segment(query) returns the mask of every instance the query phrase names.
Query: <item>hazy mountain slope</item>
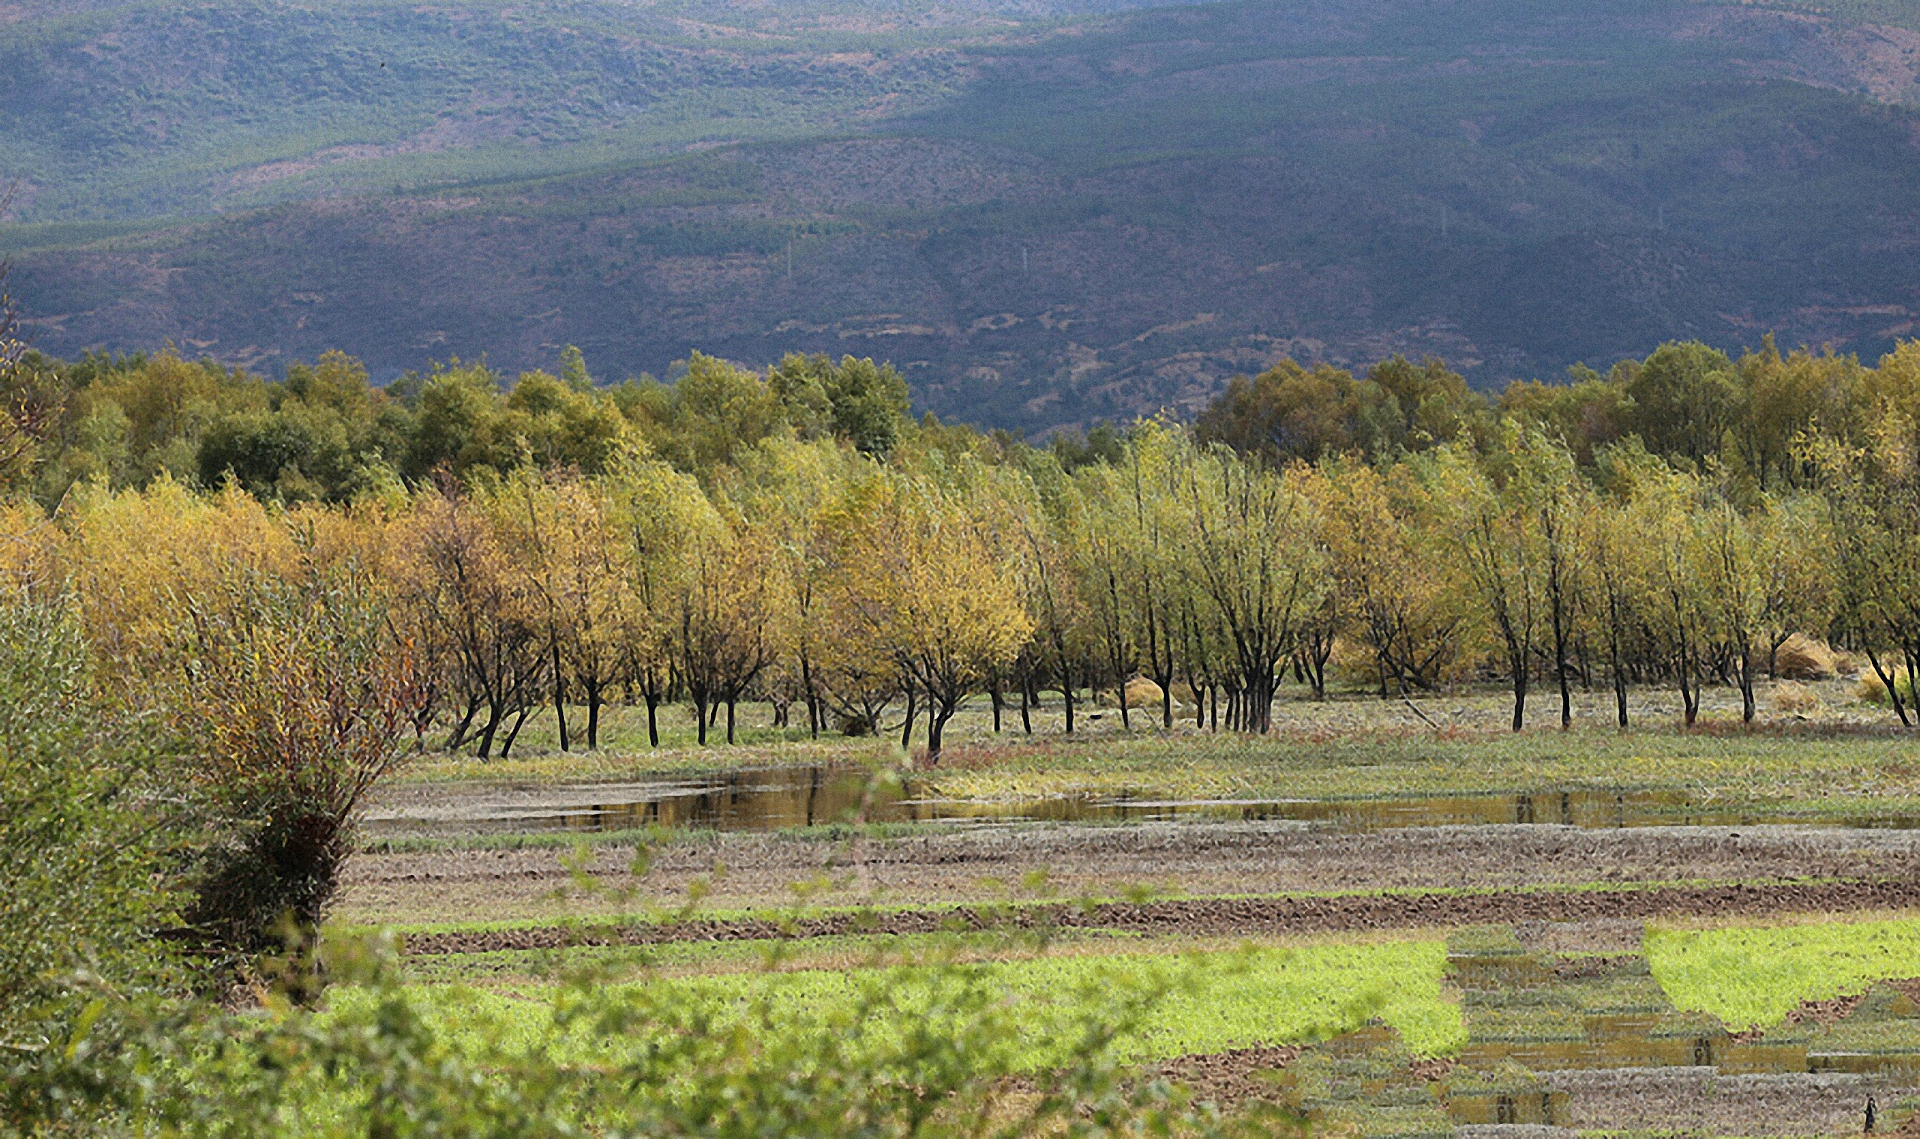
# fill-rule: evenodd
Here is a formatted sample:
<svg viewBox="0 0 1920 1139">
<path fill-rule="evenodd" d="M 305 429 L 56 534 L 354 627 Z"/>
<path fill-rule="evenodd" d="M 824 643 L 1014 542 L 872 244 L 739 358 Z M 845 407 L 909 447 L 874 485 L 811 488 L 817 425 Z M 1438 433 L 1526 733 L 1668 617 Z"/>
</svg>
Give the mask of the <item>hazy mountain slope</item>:
<svg viewBox="0 0 1920 1139">
<path fill-rule="evenodd" d="M 1483 379 L 1554 373 L 1578 358 L 1602 364 L 1675 335 L 1751 343 L 1764 331 L 1871 352 L 1912 331 L 1920 297 L 1920 118 L 1912 112 L 1920 39 L 1903 4 L 1861 19 L 1784 10 L 1619 0 L 1592 3 L 1242 0 L 1038 24 L 1012 8 L 934 9 L 889 18 L 854 9 L 781 8 L 760 27 L 687 8 L 499 8 L 498 27 L 542 13 L 527 67 L 510 66 L 511 38 L 419 32 L 446 9 L 327 9 L 327 21 L 401 30 L 443 59 L 401 99 L 318 78 L 233 81 L 232 121 L 206 138 L 339 115 L 362 131 L 347 158 L 285 145 L 269 163 L 184 158 L 198 142 L 41 125 L 39 138 L 94 139 L 114 172 L 37 187 L 28 218 L 122 220 L 174 162 L 204 167 L 174 212 L 282 198 L 268 208 L 76 245 L 91 234 L 25 224 L 9 230 L 40 344 L 57 351 L 180 340 L 185 348 L 262 365 L 343 345 L 388 373 L 453 353 L 528 367 L 577 342 L 602 374 L 661 369 L 693 347 L 758 362 L 795 348 L 890 356 L 907 367 L 921 401 L 944 413 L 1029 429 L 1201 400 L 1224 376 L 1289 354 L 1361 363 L 1391 351 L 1434 352 Z M 648 159 L 696 137 L 788 140 Z M 10 138 L 41 122 L 17 89 L 0 100 Z M 499 119 L 520 133 L 469 148 L 457 131 Z M 136 108 L 148 87 L 130 78 L 114 97 Z M 394 149 L 438 130 L 443 150 Z M 690 27 L 733 29 L 701 46 Z M 473 111 L 482 88 L 506 111 Z M 417 187 L 338 197 L 356 186 Z"/>
</svg>

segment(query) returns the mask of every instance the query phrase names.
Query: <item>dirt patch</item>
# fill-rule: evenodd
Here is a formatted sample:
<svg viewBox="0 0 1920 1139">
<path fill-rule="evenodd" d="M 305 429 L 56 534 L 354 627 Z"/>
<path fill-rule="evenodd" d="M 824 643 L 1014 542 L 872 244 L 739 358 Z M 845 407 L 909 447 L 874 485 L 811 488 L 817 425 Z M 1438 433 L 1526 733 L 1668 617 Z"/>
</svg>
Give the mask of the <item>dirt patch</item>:
<svg viewBox="0 0 1920 1139">
<path fill-rule="evenodd" d="M 1544 892 L 1199 899 L 1083 906 L 1041 905 L 1002 911 L 975 908 L 835 914 L 779 922 L 761 919 L 697 919 L 660 923 L 547 926 L 508 930 L 416 934 L 405 939 L 409 955 L 559 948 L 576 945 L 638 945 L 693 941 L 757 940 L 874 934 L 914 934 L 1002 928 L 1104 929 L 1160 936 L 1237 936 L 1546 922 L 1723 916 L 1920 908 L 1920 880 L 1791 884 L 1645 888 L 1614 891 Z"/>
<path fill-rule="evenodd" d="M 1842 1020 L 1854 1011 L 1866 997 L 1866 992 L 1824 1000 L 1804 1000 L 1799 1007 L 1789 1012 L 1784 1019 L 1787 1025 L 1807 1024 L 1832 1025 Z M 1920 978 L 1887 980 L 1881 983 L 1889 985 L 1916 1002 L 1920 1002 Z"/>
<path fill-rule="evenodd" d="M 1208 1100 L 1229 1109 L 1254 1098 L 1280 1102 L 1277 1087 L 1259 1074 L 1285 1068 L 1305 1051 L 1298 1046 L 1258 1046 L 1205 1054 L 1191 1054 L 1156 1064 L 1150 1073 L 1185 1086 L 1200 1100 Z"/>
</svg>

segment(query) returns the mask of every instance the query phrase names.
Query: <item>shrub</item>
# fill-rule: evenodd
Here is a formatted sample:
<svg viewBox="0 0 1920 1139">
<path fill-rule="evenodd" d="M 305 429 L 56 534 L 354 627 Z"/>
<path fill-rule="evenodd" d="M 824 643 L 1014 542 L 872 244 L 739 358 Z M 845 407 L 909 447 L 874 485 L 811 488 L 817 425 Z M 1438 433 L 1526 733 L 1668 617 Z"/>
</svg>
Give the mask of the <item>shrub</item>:
<svg viewBox="0 0 1920 1139">
<path fill-rule="evenodd" d="M 589 971 L 570 978 L 545 1001 L 515 1001 L 502 1019 L 488 1019 L 479 999 L 464 1017 L 442 1016 L 430 994 L 402 983 L 389 946 L 329 940 L 324 966 L 301 968 L 336 978 L 326 1009 L 311 1010 L 271 995 L 264 1010 L 235 1015 L 207 1005 L 125 1006 L 44 1059 L 42 1120 L 16 1114 L 0 1121 L 0 1135 L 52 1119 L 83 1124 L 112 1115 L 130 1132 L 189 1135 L 542 1137 L 591 1134 L 746 1136 L 1085 1136 L 1226 1134 L 1218 1119 L 1160 1081 L 1140 1078 L 1113 1047 L 1151 1017 L 1164 988 L 1082 995 L 1086 1011 L 1051 1024 L 1055 1067 L 1023 1073 L 1017 1062 L 1029 1046 L 1019 1018 L 989 970 L 935 957 L 863 972 L 847 999 L 796 1009 L 765 1000 L 687 1002 L 673 986 L 611 985 Z M 111 1050 L 89 1047 L 102 1029 L 114 1033 Z"/>
<path fill-rule="evenodd" d="M 426 697 L 411 647 L 390 637 L 385 601 L 363 577 L 348 567 L 293 581 L 251 571 L 232 574 L 215 595 L 192 603 L 178 647 L 184 666 L 164 698 L 182 738 L 192 741 L 188 775 L 211 822 L 188 922 L 209 946 L 254 953 L 276 944 L 276 927 L 289 917 L 300 928 L 316 929 L 352 847 L 354 827 L 369 789 L 403 759 L 405 735 Z"/>
<path fill-rule="evenodd" d="M 71 1013 L 73 975 L 84 968 L 123 985 L 155 974 L 163 959 L 150 935 L 171 920 L 171 896 L 153 885 L 161 864 L 151 796 L 142 795 L 141 777 L 151 766 L 130 742 L 131 733 L 116 730 L 94 708 L 87 656 L 77 620 L 64 604 L 0 598 L 0 1044 L 32 1049 Z"/>
</svg>

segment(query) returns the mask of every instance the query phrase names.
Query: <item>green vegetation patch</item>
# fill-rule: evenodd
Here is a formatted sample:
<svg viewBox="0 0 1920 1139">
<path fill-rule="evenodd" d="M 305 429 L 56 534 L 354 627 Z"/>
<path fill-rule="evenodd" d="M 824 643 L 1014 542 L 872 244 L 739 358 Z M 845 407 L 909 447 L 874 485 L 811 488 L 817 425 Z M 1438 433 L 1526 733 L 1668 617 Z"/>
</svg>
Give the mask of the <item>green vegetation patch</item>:
<svg viewBox="0 0 1920 1139">
<path fill-rule="evenodd" d="M 1800 1002 L 1863 993 L 1877 979 L 1920 976 L 1920 919 L 1858 922 L 1832 921 L 1816 924 L 1769 927 L 1735 927 L 1699 930 L 1649 930 L 1645 948 L 1653 973 L 1677 1008 L 1711 1013 L 1733 1029 L 1778 1025 Z"/>
<path fill-rule="evenodd" d="M 1302 1043 L 1331 1038 L 1377 1018 L 1396 1029 L 1414 1052 L 1427 1057 L 1456 1050 L 1466 1037 L 1459 1009 L 1443 997 L 1444 945 L 1435 939 L 1368 944 L 1246 950 L 1182 955 L 1120 954 L 983 963 L 934 971 L 854 969 L 657 978 L 641 986 L 615 986 L 601 991 L 639 990 L 709 1006 L 719 1025 L 767 1001 L 776 1020 L 800 1033 L 862 996 L 883 974 L 896 994 L 892 1007 L 905 1023 L 915 1015 L 919 976 L 932 985 L 953 968 L 970 972 L 1010 994 L 1023 1026 L 1019 1067 L 1034 1071 L 1056 1063 L 1055 1042 L 1073 1037 L 1068 1027 L 1083 1018 L 1150 1001 L 1151 1014 L 1135 1018 L 1133 1028 L 1115 1044 L 1116 1055 L 1142 1061 L 1262 1044 Z M 520 996 L 447 985 L 417 985 L 411 990 L 423 1011 L 440 1023 L 450 1040 L 530 1048 L 573 1048 L 588 1056 L 618 1050 L 628 1042 L 559 1037 L 554 1013 L 568 989 L 533 985 Z M 351 1003 L 356 994 L 343 988 L 332 999 Z"/>
</svg>

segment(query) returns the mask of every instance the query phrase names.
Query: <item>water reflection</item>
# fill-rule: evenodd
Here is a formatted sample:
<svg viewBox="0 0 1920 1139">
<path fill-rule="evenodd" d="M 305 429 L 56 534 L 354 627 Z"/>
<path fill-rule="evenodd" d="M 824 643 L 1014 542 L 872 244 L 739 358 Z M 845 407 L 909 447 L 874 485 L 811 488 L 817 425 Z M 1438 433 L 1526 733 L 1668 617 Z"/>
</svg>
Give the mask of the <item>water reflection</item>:
<svg viewBox="0 0 1920 1139">
<path fill-rule="evenodd" d="M 1546 793 L 1425 796 L 1355 799 L 1220 800 L 1172 799 L 1141 794 L 1079 794 L 999 801 L 944 799 L 924 780 L 880 783 L 864 768 L 785 767 L 688 777 L 672 776 L 605 786 L 564 786 L 542 789 L 536 801 L 477 805 L 452 815 L 426 810 L 385 812 L 368 820 L 374 834 L 398 834 L 455 824 L 459 830 L 488 832 L 599 831 L 652 827 L 763 831 L 857 821 L 904 823 L 1126 822 L 1131 821 L 1288 821 L 1361 831 L 1439 825 L 1559 825 L 1589 828 L 1696 825 L 1752 825 L 1805 823 L 1806 817 L 1750 805 L 1703 804 L 1671 791 L 1559 791 Z M 1898 815 L 1864 815 L 1844 820 L 1844 825 L 1912 829 L 1920 820 Z"/>
</svg>

